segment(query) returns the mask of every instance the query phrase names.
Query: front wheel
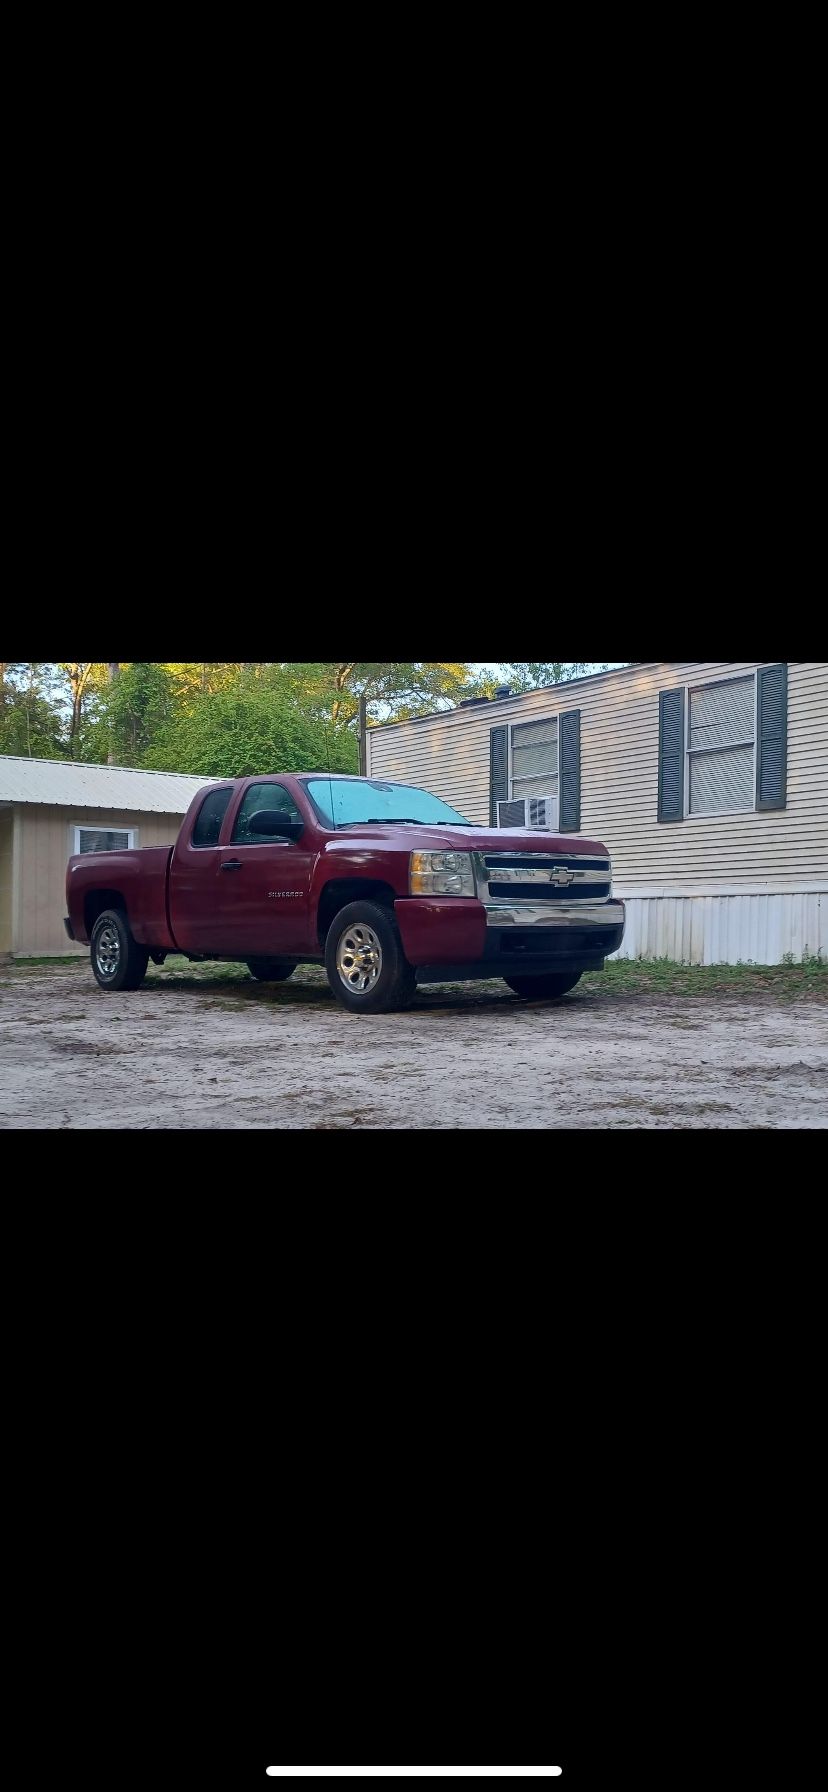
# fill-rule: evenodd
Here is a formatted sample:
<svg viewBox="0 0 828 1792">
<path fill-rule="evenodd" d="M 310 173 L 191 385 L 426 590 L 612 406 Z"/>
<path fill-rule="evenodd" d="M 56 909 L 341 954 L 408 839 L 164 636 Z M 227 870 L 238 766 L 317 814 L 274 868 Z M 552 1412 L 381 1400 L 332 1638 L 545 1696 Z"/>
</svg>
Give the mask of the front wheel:
<svg viewBox="0 0 828 1792">
<path fill-rule="evenodd" d="M 93 926 L 90 942 L 90 953 L 93 972 L 98 984 L 106 990 L 136 990 L 143 981 L 149 958 L 148 948 L 140 947 L 133 938 L 124 913 L 120 910 L 108 910 L 99 915 Z"/>
<path fill-rule="evenodd" d="M 267 982 L 279 982 L 287 980 L 293 973 L 295 966 L 275 959 L 255 959 L 246 962 L 248 970 L 255 979 Z"/>
<path fill-rule="evenodd" d="M 582 973 L 558 973 L 508 977 L 503 980 L 517 995 L 530 1000 L 555 1000 L 567 994 L 579 981 Z"/>
<path fill-rule="evenodd" d="M 378 903 L 357 901 L 344 908 L 334 917 L 328 932 L 325 948 L 326 973 L 333 993 L 343 1006 L 354 1012 L 377 1013 L 403 1008 L 412 1000 L 416 984 L 415 970 L 406 962 L 394 912 Z"/>
</svg>

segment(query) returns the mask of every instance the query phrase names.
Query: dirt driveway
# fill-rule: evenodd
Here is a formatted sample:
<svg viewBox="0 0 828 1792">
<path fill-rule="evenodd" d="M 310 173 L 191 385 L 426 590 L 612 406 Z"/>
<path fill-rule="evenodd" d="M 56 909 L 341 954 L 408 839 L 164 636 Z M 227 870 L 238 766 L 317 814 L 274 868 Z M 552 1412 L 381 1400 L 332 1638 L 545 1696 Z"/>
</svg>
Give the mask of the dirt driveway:
<svg viewBox="0 0 828 1792">
<path fill-rule="evenodd" d="M 620 963 L 585 979 L 560 1007 L 523 1003 L 500 983 L 440 986 L 420 992 L 410 1013 L 369 1018 L 351 1016 L 335 1004 L 320 972 L 308 967 L 283 986 L 256 985 L 241 966 L 199 966 L 172 959 L 134 994 L 106 995 L 97 988 L 86 961 L 0 968 L 0 1128 L 302 1128 L 682 1128 L 814 1128 L 828 1126 L 828 975 L 792 983 L 782 967 L 756 978 L 676 971 L 672 983 Z"/>
</svg>

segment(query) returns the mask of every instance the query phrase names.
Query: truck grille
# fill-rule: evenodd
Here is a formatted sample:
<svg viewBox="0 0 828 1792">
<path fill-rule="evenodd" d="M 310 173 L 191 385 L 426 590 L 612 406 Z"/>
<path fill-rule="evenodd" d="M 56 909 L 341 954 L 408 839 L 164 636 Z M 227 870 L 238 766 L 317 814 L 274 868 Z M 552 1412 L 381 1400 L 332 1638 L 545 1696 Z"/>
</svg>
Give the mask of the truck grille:
<svg viewBox="0 0 828 1792">
<path fill-rule="evenodd" d="M 608 858 L 553 854 L 488 853 L 479 855 L 477 878 L 479 896 L 482 901 L 504 899 L 510 902 L 563 902 L 567 904 L 608 900 L 611 894 L 611 866 Z"/>
</svg>

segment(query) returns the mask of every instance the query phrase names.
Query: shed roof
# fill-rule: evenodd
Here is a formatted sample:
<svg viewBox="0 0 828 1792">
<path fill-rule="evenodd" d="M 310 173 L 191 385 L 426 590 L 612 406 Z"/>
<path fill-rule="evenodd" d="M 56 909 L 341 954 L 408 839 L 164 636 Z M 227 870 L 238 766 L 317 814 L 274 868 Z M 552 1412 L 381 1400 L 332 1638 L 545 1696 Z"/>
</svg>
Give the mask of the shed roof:
<svg viewBox="0 0 828 1792">
<path fill-rule="evenodd" d="M 199 789 L 217 780 L 115 766 L 0 755 L 0 803 L 61 805 L 69 807 L 184 814 Z"/>
</svg>

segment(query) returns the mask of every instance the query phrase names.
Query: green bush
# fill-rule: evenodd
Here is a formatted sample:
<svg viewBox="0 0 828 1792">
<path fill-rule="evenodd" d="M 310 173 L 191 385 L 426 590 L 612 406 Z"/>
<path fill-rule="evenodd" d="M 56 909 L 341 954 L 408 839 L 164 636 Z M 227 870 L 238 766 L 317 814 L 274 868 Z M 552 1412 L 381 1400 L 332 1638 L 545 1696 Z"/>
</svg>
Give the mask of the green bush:
<svg viewBox="0 0 828 1792">
<path fill-rule="evenodd" d="M 326 727 L 271 690 L 250 688 L 224 693 L 207 693 L 192 698 L 186 710 L 162 722 L 141 762 L 147 767 L 203 776 L 236 777 L 268 772 L 327 769 L 329 752 L 331 770 L 345 772 L 358 770 L 358 747 L 350 730 L 328 728 L 326 740 Z"/>
</svg>

